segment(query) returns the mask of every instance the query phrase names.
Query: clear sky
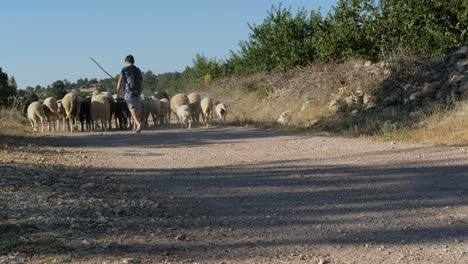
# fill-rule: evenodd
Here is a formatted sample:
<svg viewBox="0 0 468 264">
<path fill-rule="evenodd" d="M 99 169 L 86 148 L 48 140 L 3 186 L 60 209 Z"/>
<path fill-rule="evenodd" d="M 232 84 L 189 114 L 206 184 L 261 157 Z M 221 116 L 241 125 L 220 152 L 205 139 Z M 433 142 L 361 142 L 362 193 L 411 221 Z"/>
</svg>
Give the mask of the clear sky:
<svg viewBox="0 0 468 264">
<path fill-rule="evenodd" d="M 125 55 L 134 54 L 137 66 L 144 71 L 151 70 L 156 73 L 172 71 L 180 71 L 192 63 L 192 59 L 197 52 L 210 57 L 224 58 L 232 50 L 236 50 L 240 41 L 248 38 L 249 31 L 247 23 L 259 23 L 265 18 L 267 10 L 273 5 L 280 3 L 295 10 L 300 7 L 311 9 L 321 8 L 323 13 L 328 12 L 337 0 L 232 0 L 137 0 L 133 1 L 109 0 L 78 0 L 74 1 L 56 0 L 0 0 L 0 23 L 1 27 L 0 50 L 0 67 L 10 75 L 14 75 L 20 88 L 30 86 L 51 84 L 54 80 L 65 79 L 73 81 L 79 78 L 106 78 L 105 74 L 90 61 L 89 56 L 95 57 L 111 74 L 120 72 Z"/>
</svg>

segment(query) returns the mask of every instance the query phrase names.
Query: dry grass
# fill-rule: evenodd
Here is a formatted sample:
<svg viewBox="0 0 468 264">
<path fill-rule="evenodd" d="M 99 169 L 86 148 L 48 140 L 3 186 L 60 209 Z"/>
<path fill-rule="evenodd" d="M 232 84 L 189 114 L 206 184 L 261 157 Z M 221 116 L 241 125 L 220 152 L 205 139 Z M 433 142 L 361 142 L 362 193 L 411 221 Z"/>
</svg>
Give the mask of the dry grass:
<svg viewBox="0 0 468 264">
<path fill-rule="evenodd" d="M 363 61 L 350 61 L 342 64 L 317 64 L 304 69 L 297 69 L 284 73 L 262 73 L 245 77 L 231 77 L 214 82 L 212 86 L 208 87 L 205 92 L 217 100 L 224 102 L 228 105 L 228 120 L 234 124 L 253 124 L 259 126 L 274 126 L 281 113 L 288 111 L 292 113 L 289 127 L 297 129 L 310 128 L 319 119 L 329 115 L 328 102 L 337 96 L 346 96 L 357 90 L 370 91 L 382 80 L 383 76 L 376 67 L 366 68 Z"/>
<path fill-rule="evenodd" d="M 468 103 L 464 102 L 457 105 L 453 111 L 443 111 L 437 112 L 423 121 L 423 125 L 417 128 L 412 128 L 406 127 L 385 135 L 381 138 L 388 140 L 394 140 L 404 142 L 414 142 L 426 144 L 449 145 L 468 145 Z"/>
<path fill-rule="evenodd" d="M 20 112 L 15 110 L 0 108 L 0 136 L 3 142 L 6 137 L 13 136 L 23 136 L 29 133 L 28 127 L 24 125 L 26 118 L 22 116 Z"/>
</svg>

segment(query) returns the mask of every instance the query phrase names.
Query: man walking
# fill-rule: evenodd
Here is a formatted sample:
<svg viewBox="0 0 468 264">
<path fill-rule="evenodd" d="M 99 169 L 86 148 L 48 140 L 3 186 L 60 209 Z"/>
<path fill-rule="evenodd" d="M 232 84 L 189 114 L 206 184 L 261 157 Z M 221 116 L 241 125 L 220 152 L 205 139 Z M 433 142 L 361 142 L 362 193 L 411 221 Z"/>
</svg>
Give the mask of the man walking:
<svg viewBox="0 0 468 264">
<path fill-rule="evenodd" d="M 117 96 L 120 97 L 120 91 L 123 80 L 124 86 L 125 100 L 129 108 L 131 114 L 134 121 L 134 128 L 137 134 L 141 132 L 141 125 L 140 121 L 141 111 L 141 105 L 142 107 L 141 99 L 142 85 L 143 79 L 142 74 L 139 68 L 134 65 L 134 58 L 132 55 L 128 55 L 125 59 L 125 66 L 122 70 L 117 84 Z"/>
</svg>

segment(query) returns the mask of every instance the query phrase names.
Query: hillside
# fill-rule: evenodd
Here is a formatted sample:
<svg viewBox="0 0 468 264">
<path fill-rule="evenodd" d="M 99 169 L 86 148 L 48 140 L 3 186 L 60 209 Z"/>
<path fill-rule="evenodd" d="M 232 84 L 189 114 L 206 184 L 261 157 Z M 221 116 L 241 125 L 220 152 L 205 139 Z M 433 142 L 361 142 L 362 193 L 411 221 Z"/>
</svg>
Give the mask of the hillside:
<svg viewBox="0 0 468 264">
<path fill-rule="evenodd" d="M 271 127 L 276 126 L 304 129 L 308 131 L 322 131 L 351 136 L 383 136 L 389 139 L 406 140 L 430 143 L 453 144 L 468 143 L 468 131 L 462 125 L 468 125 L 465 114 L 459 115 L 465 109 L 464 105 L 468 89 L 468 47 L 464 46 L 437 59 L 433 59 L 407 51 L 401 51 L 384 62 L 374 63 L 367 61 L 351 60 L 344 63 L 317 64 L 304 68 L 299 68 L 285 72 L 262 73 L 244 77 L 231 77 L 215 81 L 205 92 L 227 103 L 230 110 L 229 121 L 234 124 L 252 124 Z"/>
</svg>

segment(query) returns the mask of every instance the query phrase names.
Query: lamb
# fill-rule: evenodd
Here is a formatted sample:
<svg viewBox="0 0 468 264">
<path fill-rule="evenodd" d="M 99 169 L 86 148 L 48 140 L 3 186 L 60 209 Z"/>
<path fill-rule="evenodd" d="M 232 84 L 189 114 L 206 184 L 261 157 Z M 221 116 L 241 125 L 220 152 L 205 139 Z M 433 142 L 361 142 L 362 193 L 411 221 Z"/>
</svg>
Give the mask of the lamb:
<svg viewBox="0 0 468 264">
<path fill-rule="evenodd" d="M 179 118 L 177 114 L 177 110 L 180 106 L 185 105 L 189 105 L 189 101 L 188 97 L 183 94 L 176 94 L 175 96 L 171 98 L 170 102 L 170 106 L 171 110 L 176 116 L 178 120 L 177 121 L 179 124 Z"/>
<path fill-rule="evenodd" d="M 51 117 L 55 117 L 56 120 L 58 120 L 58 105 L 57 100 L 52 97 L 49 97 L 44 100 L 43 107 L 44 113 L 47 119 L 48 127 L 48 131 L 51 131 Z M 55 123 L 55 119 L 52 123 L 53 130 L 56 131 L 57 129 Z"/>
<path fill-rule="evenodd" d="M 88 96 L 82 101 L 80 111 L 79 118 L 81 125 L 81 131 L 88 130 L 88 131 L 92 129 L 92 125 L 91 108 L 91 97 Z"/>
<path fill-rule="evenodd" d="M 73 130 L 76 126 L 77 122 L 76 122 L 79 117 L 80 110 L 81 106 L 81 99 L 77 94 L 73 93 L 67 93 L 61 101 L 62 104 L 65 110 L 66 115 L 65 119 L 68 120 L 68 125 L 71 132 L 73 132 Z"/>
<path fill-rule="evenodd" d="M 225 123 L 227 112 L 227 108 L 225 104 L 221 103 L 220 103 L 216 105 L 216 115 L 217 113 L 218 120 L 222 121 L 223 126 Z"/>
<path fill-rule="evenodd" d="M 199 94 L 197 93 L 192 93 L 187 96 L 189 100 L 189 104 L 192 116 L 192 120 L 197 123 L 199 122 L 199 117 L 201 113 L 201 108 L 200 104 L 201 102 L 201 98 Z"/>
<path fill-rule="evenodd" d="M 181 127 L 186 127 L 184 126 L 188 125 L 188 129 L 191 129 L 192 120 L 190 110 L 190 106 L 188 105 L 183 105 L 177 108 L 177 114 L 178 120 L 180 123 Z"/>
<path fill-rule="evenodd" d="M 31 123 L 33 129 L 33 133 L 38 131 L 38 126 L 37 119 L 39 119 L 41 123 L 42 128 L 41 130 L 42 134 L 44 131 L 44 127 L 43 122 L 46 117 L 44 113 L 43 105 L 39 102 L 35 101 L 37 102 L 33 102 L 28 106 L 27 111 L 27 116 L 29 120 Z"/>
<path fill-rule="evenodd" d="M 211 98 L 207 97 L 206 97 L 202 99 L 200 104 L 201 106 L 203 122 L 203 124 L 207 126 L 208 127 L 210 127 L 212 123 L 213 113 L 213 101 Z"/>
<path fill-rule="evenodd" d="M 161 109 L 160 111 L 161 106 L 160 105 L 160 101 L 156 98 L 150 98 L 149 101 L 149 114 L 151 115 L 155 126 L 157 125 L 157 121 L 159 120 L 160 125 L 161 123 L 160 117 Z"/>
<path fill-rule="evenodd" d="M 91 118 L 92 120 L 95 124 L 95 129 L 99 129 L 98 121 L 100 120 L 102 124 L 102 129 L 107 130 L 107 126 L 110 114 L 110 104 L 108 98 L 104 95 L 101 94 L 97 95 L 93 95 L 91 99 Z"/>
<path fill-rule="evenodd" d="M 171 112 L 170 107 L 170 103 L 168 99 L 164 98 L 160 100 L 159 99 L 160 105 L 160 121 L 162 125 L 166 125 L 170 124 Z"/>
</svg>

